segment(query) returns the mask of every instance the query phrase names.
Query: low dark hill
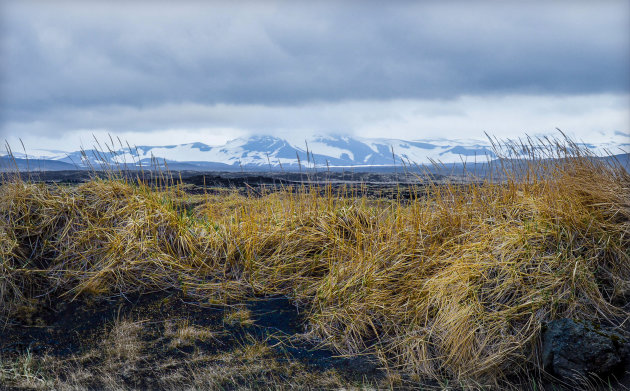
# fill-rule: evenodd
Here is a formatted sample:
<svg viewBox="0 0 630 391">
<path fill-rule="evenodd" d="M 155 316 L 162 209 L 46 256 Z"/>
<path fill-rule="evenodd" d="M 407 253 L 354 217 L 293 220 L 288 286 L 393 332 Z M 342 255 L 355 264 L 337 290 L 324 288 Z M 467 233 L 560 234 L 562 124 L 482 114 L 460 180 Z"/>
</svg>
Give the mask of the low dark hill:
<svg viewBox="0 0 630 391">
<path fill-rule="evenodd" d="M 17 170 L 22 171 L 52 171 L 73 170 L 77 170 L 77 166 L 67 163 L 53 160 L 39 159 L 27 159 L 15 158 L 7 156 L 0 156 L 0 172 L 9 172 Z"/>
</svg>

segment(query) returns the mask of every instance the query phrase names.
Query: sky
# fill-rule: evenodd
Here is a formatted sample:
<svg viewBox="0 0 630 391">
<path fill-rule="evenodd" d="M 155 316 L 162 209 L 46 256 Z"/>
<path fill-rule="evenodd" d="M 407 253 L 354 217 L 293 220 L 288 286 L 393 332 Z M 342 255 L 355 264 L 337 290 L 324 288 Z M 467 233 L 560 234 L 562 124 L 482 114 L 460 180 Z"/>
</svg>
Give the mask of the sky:
<svg viewBox="0 0 630 391">
<path fill-rule="evenodd" d="M 93 136 L 103 138 L 110 134 L 136 145 L 165 145 L 199 141 L 218 146 L 233 138 L 265 134 L 296 139 L 323 134 L 414 140 L 433 138 L 485 138 L 484 131 L 499 138 L 555 134 L 558 127 L 579 141 L 630 141 L 630 0 L 604 1 L 373 1 L 214 1 L 60 1 L 0 0 L 0 137 L 15 147 L 22 140 L 28 148 L 69 150 L 91 146 Z"/>
</svg>

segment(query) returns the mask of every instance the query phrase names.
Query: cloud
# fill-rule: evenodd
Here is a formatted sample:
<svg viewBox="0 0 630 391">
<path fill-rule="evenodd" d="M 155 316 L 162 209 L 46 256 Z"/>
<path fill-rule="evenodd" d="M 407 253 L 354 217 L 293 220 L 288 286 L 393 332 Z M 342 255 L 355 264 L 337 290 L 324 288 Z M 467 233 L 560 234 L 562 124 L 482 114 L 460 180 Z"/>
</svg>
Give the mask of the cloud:
<svg viewBox="0 0 630 391">
<path fill-rule="evenodd" d="M 342 107 L 345 102 L 375 102 L 387 106 L 387 101 L 454 101 L 465 96 L 534 96 L 548 97 L 628 94 L 630 90 L 630 2 L 542 2 L 397 2 L 387 5 L 375 2 L 177 2 L 7 2 L 1 4 L 0 71 L 0 126 L 6 137 L 19 131 L 46 134 L 100 126 L 139 132 L 162 129 L 164 124 L 181 129 L 221 125 L 234 107 L 275 114 L 259 123 L 239 122 L 242 129 L 278 132 L 287 126 L 312 127 L 284 120 L 310 104 L 314 113 L 322 107 Z M 318 117 L 310 119 L 324 132 L 346 127 L 343 115 L 327 122 Z"/>
<path fill-rule="evenodd" d="M 219 145 L 230 139 L 253 134 L 270 134 L 288 138 L 300 144 L 306 135 L 330 133 L 369 137 L 381 137 L 410 139 L 441 138 L 485 138 L 484 131 L 499 137 L 518 137 L 527 134 L 534 136 L 554 133 L 557 126 L 577 139 L 589 142 L 609 141 L 613 138 L 621 139 L 630 129 L 630 120 L 627 109 L 630 105 L 630 94 L 589 94 L 546 97 L 523 95 L 463 96 L 452 100 L 362 100 L 295 105 L 217 104 L 182 103 L 143 107 L 113 106 L 62 108 L 48 112 L 46 118 L 40 121 L 11 122 L 6 125 L 11 134 L 21 136 L 30 148 L 71 149 L 92 144 L 92 134 L 102 138 L 110 133 L 136 145 L 177 144 L 196 141 Z M 8 141 L 14 145 L 20 142 L 14 137 Z M 55 135 L 66 132 L 66 137 L 60 138 Z"/>
</svg>

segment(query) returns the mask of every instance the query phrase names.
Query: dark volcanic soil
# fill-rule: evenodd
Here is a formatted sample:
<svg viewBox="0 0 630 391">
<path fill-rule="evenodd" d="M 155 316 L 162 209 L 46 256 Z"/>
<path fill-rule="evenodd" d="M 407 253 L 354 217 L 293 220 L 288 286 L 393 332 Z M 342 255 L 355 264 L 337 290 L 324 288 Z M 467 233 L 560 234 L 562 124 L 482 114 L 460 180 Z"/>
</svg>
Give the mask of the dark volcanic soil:
<svg viewBox="0 0 630 391">
<path fill-rule="evenodd" d="M 423 191 L 428 182 L 439 182 L 447 179 L 455 183 L 467 180 L 460 175 L 447 176 L 435 174 L 418 175 L 406 172 L 394 173 L 344 172 L 293 173 L 289 172 L 205 172 L 187 171 L 164 173 L 147 171 L 143 172 L 132 171 L 115 173 L 119 177 L 125 177 L 131 181 L 140 181 L 153 186 L 182 183 L 185 191 L 193 194 L 214 193 L 218 189 L 235 189 L 243 194 L 258 195 L 281 189 L 289 189 L 296 190 L 303 187 L 323 191 L 328 187 L 333 193 L 344 191 L 354 195 L 383 198 L 396 198 L 408 199 Z M 94 172 L 78 171 L 48 171 L 25 173 L 20 174 L 22 178 L 37 182 L 65 184 L 77 184 L 86 182 L 95 177 L 105 178 L 113 174 L 105 172 Z"/>
<path fill-rule="evenodd" d="M 38 357 L 50 356 L 62 361 L 75 361 L 85 371 L 96 370 L 107 365 L 108 355 L 92 353 L 108 349 L 102 343 L 124 322 L 134 325 L 141 349 L 138 353 L 147 365 L 135 365 L 134 371 L 122 380 L 125 386 L 136 389 L 162 388 L 154 369 L 164 365 L 169 368 L 159 373 L 161 378 L 168 377 L 168 371 L 175 371 L 189 365 L 190 360 L 203 356 L 210 362 L 216 357 L 221 357 L 253 344 L 261 344 L 267 347 L 276 362 L 297 362 L 309 371 L 334 370 L 349 381 L 358 381 L 365 378 L 378 379 L 384 377 L 374 357 L 345 358 L 336 356 L 332 351 L 318 347 L 301 338 L 304 328 L 301 315 L 296 307 L 285 297 L 267 297 L 252 299 L 233 306 L 212 306 L 186 297 L 180 292 L 171 291 L 96 300 L 81 298 L 69 302 L 60 300 L 57 304 L 33 302 L 33 307 L 24 309 L 19 317 L 0 329 L 0 355 L 4 360 L 26 355 Z M 211 338 L 195 337 L 186 338 L 181 330 L 210 330 Z M 106 386 L 96 377 L 87 384 L 97 389 Z M 65 377 L 67 372 L 55 375 Z"/>
</svg>

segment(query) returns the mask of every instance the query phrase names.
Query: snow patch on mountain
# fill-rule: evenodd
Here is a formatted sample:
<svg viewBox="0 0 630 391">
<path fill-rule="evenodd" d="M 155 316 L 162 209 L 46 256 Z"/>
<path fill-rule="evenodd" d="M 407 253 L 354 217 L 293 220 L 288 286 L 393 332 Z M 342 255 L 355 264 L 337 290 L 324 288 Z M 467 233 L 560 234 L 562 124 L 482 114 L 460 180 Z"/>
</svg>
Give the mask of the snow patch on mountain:
<svg viewBox="0 0 630 391">
<path fill-rule="evenodd" d="M 452 163 L 469 162 L 483 162 L 496 157 L 490 141 L 471 139 L 423 139 L 411 141 L 396 139 L 372 139 L 359 137 L 316 135 L 299 141 L 271 136 L 257 136 L 233 139 L 223 145 L 213 146 L 198 142 L 177 145 L 159 146 L 138 146 L 131 149 L 124 148 L 111 152 L 99 152 L 92 150 L 70 152 L 47 150 L 33 150 L 28 153 L 29 158 L 45 159 L 69 163 L 85 167 L 112 164 L 142 165 L 148 167 L 153 159 L 170 162 L 193 163 L 195 167 L 203 167 L 211 164 L 229 167 L 266 167 L 295 169 L 299 167 L 347 167 L 388 166 L 406 164 L 430 164 L 434 162 Z M 613 137 L 608 137 L 602 143 L 585 143 L 581 145 L 599 155 L 621 153 L 630 150 L 630 136 L 621 132 L 616 132 Z M 515 148 L 518 157 L 526 157 L 526 152 Z M 25 153 L 14 152 L 14 157 L 23 158 Z"/>
</svg>

